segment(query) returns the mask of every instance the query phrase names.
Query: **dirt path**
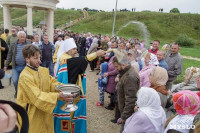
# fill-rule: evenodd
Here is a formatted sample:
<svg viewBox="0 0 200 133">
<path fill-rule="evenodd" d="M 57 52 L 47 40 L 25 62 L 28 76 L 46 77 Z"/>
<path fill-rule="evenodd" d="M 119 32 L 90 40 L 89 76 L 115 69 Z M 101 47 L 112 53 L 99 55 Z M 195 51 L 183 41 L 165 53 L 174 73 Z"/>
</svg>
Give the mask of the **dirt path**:
<svg viewBox="0 0 200 133">
<path fill-rule="evenodd" d="M 62 29 L 68 28 L 74 25 L 87 18 L 89 17 L 87 16 L 89 16 L 87 11 L 86 10 L 82 10 L 83 14 L 83 17 L 79 18 L 76 19 L 69 23 L 70 24 L 61 28 Z"/>
<path fill-rule="evenodd" d="M 188 59 L 199 61 L 200 61 L 200 58 L 193 57 L 189 56 L 184 56 L 182 55 L 183 58 Z"/>
<path fill-rule="evenodd" d="M 103 107 L 98 107 L 97 108 L 96 103 L 99 99 L 98 91 L 97 87 L 97 83 L 95 82 L 97 79 L 96 71 L 92 72 L 88 72 L 88 68 L 87 71 L 87 123 L 88 133 L 118 133 L 120 129 L 120 126 L 116 124 L 111 123 L 110 120 L 114 118 L 114 109 L 113 111 L 107 110 Z M 12 83 L 11 86 L 8 86 L 8 81 L 7 79 L 3 79 L 2 82 L 6 87 L 4 89 L 0 89 L 0 99 L 15 101 L 17 100 L 14 97 L 14 87 Z M 105 94 L 105 106 L 107 106 L 109 101 L 108 96 L 108 94 Z M 9 70 L 9 73 L 11 73 L 11 70 Z"/>
</svg>

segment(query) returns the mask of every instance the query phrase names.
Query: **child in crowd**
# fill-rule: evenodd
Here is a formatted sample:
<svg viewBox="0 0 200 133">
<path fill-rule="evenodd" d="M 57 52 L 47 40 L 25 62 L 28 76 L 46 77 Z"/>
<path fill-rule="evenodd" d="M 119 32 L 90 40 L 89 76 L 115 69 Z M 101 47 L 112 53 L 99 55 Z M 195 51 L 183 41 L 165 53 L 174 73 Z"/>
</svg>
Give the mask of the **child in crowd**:
<svg viewBox="0 0 200 133">
<path fill-rule="evenodd" d="M 102 63 L 100 67 L 100 71 L 98 81 L 98 87 L 99 93 L 100 101 L 96 103 L 96 106 L 101 106 L 101 108 L 104 104 L 104 93 L 106 85 L 108 80 L 107 77 L 102 76 L 105 74 L 103 73 L 106 73 L 108 68 L 108 64 L 106 63 Z"/>
</svg>

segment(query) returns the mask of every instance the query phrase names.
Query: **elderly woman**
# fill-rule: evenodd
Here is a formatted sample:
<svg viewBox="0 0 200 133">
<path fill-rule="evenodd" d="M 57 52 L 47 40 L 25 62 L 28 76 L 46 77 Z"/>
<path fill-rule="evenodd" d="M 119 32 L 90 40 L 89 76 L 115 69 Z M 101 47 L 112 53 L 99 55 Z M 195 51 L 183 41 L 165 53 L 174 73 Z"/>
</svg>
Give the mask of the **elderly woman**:
<svg viewBox="0 0 200 133">
<path fill-rule="evenodd" d="M 167 95 L 168 93 L 166 87 L 166 83 L 168 80 L 168 74 L 166 70 L 163 68 L 158 66 L 153 68 L 152 69 L 152 70 L 149 77 L 151 86 L 150 87 L 156 90 L 158 93 L 160 97 L 161 101 L 161 105 L 164 109 L 165 108 L 167 101 Z"/>
<path fill-rule="evenodd" d="M 125 127 L 123 133 L 163 133 L 164 129 L 164 125 L 166 120 L 166 116 L 164 111 L 162 107 L 161 108 L 161 103 L 160 98 L 158 94 L 154 89 L 145 87 L 142 87 L 138 92 L 138 98 L 137 103 L 138 107 L 138 111 L 136 112 L 130 117 L 126 120 Z"/>
<path fill-rule="evenodd" d="M 116 84 L 115 79 L 116 78 L 118 73 L 119 73 L 115 67 L 113 63 L 113 60 L 115 56 L 114 56 L 112 57 L 111 58 L 108 63 L 108 68 L 106 73 L 104 73 L 104 77 L 108 77 L 108 82 L 106 86 L 106 93 L 107 91 L 110 95 L 110 104 L 106 107 L 105 108 L 109 110 L 113 110 L 115 106 L 113 99 L 114 99 L 114 95 L 116 87 L 117 82 Z"/>
<path fill-rule="evenodd" d="M 145 64 L 145 65 L 139 73 L 140 79 L 140 86 L 143 87 L 150 87 L 150 85 L 151 85 L 149 80 L 149 76 L 152 70 L 152 68 L 153 68 L 157 65 L 159 64 L 156 56 L 153 54 L 146 52 L 146 54 L 145 54 L 143 59 Z"/>
<path fill-rule="evenodd" d="M 196 78 L 200 75 L 200 68 L 192 67 L 190 67 L 186 69 L 184 77 L 184 82 L 178 84 L 173 87 L 171 91 L 173 92 L 177 92 L 183 90 L 189 90 L 194 91 L 196 92 L 200 90 L 198 89 L 197 88 L 197 83 L 195 79 Z"/>
<path fill-rule="evenodd" d="M 178 131 L 182 133 L 189 133 L 190 129 L 196 128 L 195 127 L 193 124 L 194 119 L 197 114 L 198 114 L 200 106 L 200 100 L 197 94 L 191 91 L 185 90 L 186 91 L 181 91 L 173 95 L 173 101 L 174 107 L 178 115 L 174 117 L 168 119 L 168 120 L 166 123 L 166 128 L 164 132 L 165 133 L 167 133 L 170 129 Z"/>
</svg>

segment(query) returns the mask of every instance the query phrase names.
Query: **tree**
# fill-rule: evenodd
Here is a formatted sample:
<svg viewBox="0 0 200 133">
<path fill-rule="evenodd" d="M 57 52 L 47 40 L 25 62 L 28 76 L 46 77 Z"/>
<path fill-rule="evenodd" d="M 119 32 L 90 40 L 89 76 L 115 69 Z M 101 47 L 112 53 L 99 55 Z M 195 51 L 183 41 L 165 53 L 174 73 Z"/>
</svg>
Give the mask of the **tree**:
<svg viewBox="0 0 200 133">
<path fill-rule="evenodd" d="M 87 7 L 83 8 L 83 9 L 87 11 L 87 10 L 90 8 Z"/>
<path fill-rule="evenodd" d="M 180 13 L 180 12 L 178 8 L 174 8 L 170 10 L 170 13 Z"/>
</svg>

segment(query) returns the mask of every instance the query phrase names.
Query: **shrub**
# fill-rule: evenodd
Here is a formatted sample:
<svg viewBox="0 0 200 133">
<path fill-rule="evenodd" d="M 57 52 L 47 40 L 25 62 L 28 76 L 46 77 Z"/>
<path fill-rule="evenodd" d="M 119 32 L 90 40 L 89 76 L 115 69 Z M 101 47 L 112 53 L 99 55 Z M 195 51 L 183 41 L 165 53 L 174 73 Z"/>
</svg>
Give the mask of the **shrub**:
<svg viewBox="0 0 200 133">
<path fill-rule="evenodd" d="M 193 46 L 197 44 L 197 41 L 189 37 L 185 34 L 181 34 L 177 37 L 176 42 L 177 43 L 181 46 L 185 46 L 189 47 Z"/>
<path fill-rule="evenodd" d="M 170 10 L 170 13 L 180 13 L 180 12 L 178 8 L 174 8 Z"/>
</svg>

